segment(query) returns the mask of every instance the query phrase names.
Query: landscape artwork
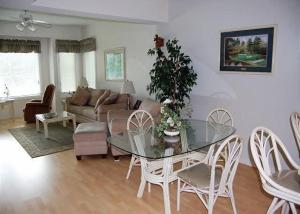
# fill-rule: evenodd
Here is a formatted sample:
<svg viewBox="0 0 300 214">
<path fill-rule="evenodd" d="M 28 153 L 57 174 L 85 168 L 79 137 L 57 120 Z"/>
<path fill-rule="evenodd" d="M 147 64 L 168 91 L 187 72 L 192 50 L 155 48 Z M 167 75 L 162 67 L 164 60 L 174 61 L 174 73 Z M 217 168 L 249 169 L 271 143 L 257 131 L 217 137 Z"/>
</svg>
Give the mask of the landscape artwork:
<svg viewBox="0 0 300 214">
<path fill-rule="evenodd" d="M 117 48 L 115 49 L 110 49 L 105 51 L 105 74 L 106 80 L 112 80 L 123 81 L 125 78 L 125 48 Z"/>
<path fill-rule="evenodd" d="M 265 72 L 270 73 L 272 70 L 273 42 L 274 32 L 274 27 L 269 28 L 263 28 L 247 30 L 226 32 L 221 33 L 221 42 L 220 65 L 220 71 L 252 72 Z"/>
</svg>

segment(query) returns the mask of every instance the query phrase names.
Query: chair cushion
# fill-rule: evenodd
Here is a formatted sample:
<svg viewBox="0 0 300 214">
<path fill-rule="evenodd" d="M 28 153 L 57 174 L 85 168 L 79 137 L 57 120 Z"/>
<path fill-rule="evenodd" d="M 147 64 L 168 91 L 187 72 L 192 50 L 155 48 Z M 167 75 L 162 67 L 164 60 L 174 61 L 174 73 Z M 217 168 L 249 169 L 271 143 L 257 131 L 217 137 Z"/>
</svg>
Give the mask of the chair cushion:
<svg viewBox="0 0 300 214">
<path fill-rule="evenodd" d="M 300 193 L 300 175 L 299 175 L 297 170 L 282 170 L 282 171 L 272 174 L 271 179 L 278 184 L 290 190 Z"/>
<path fill-rule="evenodd" d="M 201 189 L 205 188 L 209 188 L 211 176 L 211 166 L 210 166 L 206 164 L 200 164 L 198 165 L 197 165 L 182 171 L 178 173 L 178 177 L 179 177 L 183 180 L 191 185 Z M 222 173 L 221 169 L 216 168 L 215 173 L 215 186 L 219 184 L 221 177 Z"/>
<path fill-rule="evenodd" d="M 89 90 L 87 88 L 77 87 L 77 89 L 75 93 L 71 99 L 71 102 L 72 104 L 82 106 L 87 104 L 91 96 L 91 94 Z"/>
<path fill-rule="evenodd" d="M 92 89 L 91 92 L 91 97 L 88 103 L 89 106 L 95 106 L 97 102 L 97 101 L 99 98 L 105 91 L 104 89 Z"/>
</svg>

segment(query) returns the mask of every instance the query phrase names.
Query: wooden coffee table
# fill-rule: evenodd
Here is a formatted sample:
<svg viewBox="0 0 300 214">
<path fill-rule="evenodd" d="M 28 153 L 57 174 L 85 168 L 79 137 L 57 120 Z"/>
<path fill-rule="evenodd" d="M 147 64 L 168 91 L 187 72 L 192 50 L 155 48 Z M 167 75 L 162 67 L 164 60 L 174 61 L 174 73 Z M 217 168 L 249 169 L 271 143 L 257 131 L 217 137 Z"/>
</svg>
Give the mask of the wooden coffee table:
<svg viewBox="0 0 300 214">
<path fill-rule="evenodd" d="M 66 123 L 68 120 L 72 120 L 74 129 L 75 132 L 76 126 L 76 119 L 75 115 L 70 113 L 66 111 L 61 111 L 63 112 L 57 112 L 57 115 L 53 116 L 54 117 L 49 118 L 49 113 L 43 114 L 37 114 L 35 115 L 36 119 L 36 127 L 37 133 L 40 129 L 39 128 L 39 122 L 42 122 L 44 127 L 44 130 L 45 138 L 48 138 L 48 125 L 49 123 L 60 122 L 62 121 L 63 122 L 63 126 L 66 127 Z"/>
</svg>

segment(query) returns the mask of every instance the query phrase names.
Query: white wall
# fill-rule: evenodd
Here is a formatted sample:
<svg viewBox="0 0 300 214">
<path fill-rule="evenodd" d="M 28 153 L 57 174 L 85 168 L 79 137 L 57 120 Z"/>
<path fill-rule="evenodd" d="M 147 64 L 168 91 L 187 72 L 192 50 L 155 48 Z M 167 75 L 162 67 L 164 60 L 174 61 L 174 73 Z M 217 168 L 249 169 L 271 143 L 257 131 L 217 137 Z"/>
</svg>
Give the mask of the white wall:
<svg viewBox="0 0 300 214">
<path fill-rule="evenodd" d="M 97 88 L 108 88 L 119 92 L 123 82 L 117 81 L 105 81 L 104 62 L 104 50 L 112 48 L 125 47 L 126 69 L 126 76 L 128 80 L 132 80 L 133 82 L 138 96 L 148 96 L 148 92 L 146 90 L 146 85 L 150 83 L 149 72 L 153 63 L 153 59 L 149 56 L 146 53 L 148 49 L 154 46 L 153 38 L 156 33 L 156 27 L 152 25 L 134 24 L 113 22 L 100 21 L 83 28 L 83 37 L 96 37 L 97 42 L 96 61 L 96 73 L 97 82 L 96 84 Z"/>
<path fill-rule="evenodd" d="M 35 32 L 29 32 L 27 31 L 23 32 L 17 31 L 15 27 L 15 23 L 4 22 L 0 22 L 0 37 L 11 38 L 9 37 L 31 38 L 35 38 L 41 40 L 41 68 L 41 87 L 43 91 L 46 86 L 50 83 L 55 83 L 53 84 L 58 85 L 57 73 L 56 64 L 55 44 L 55 39 L 73 39 L 78 40 L 82 38 L 81 31 L 81 27 L 77 26 L 52 26 L 50 29 L 40 28 Z M 15 108 L 16 116 L 22 116 L 24 107 L 29 98 L 26 98 L 15 101 Z M 8 109 L 0 109 L 0 119 L 4 119 L 10 117 Z M 56 93 L 56 99 L 54 101 L 54 108 L 56 107 L 55 102 L 56 101 L 58 104 L 57 107 L 60 108 L 60 102 L 57 101 L 59 98 L 59 93 Z"/>
<path fill-rule="evenodd" d="M 170 38 L 177 37 L 182 45 L 185 52 L 192 58 L 194 67 L 198 75 L 198 84 L 192 92 L 193 117 L 205 119 L 211 109 L 220 106 L 227 108 L 232 112 L 237 133 L 245 139 L 245 147 L 242 158 L 243 163 L 250 164 L 248 149 L 248 139 L 254 127 L 262 125 L 268 127 L 279 135 L 288 148 L 295 160 L 299 163 L 298 151 L 292 133 L 289 121 L 290 114 L 294 111 L 300 111 L 300 25 L 300 0 L 257 0 L 249 1 L 245 0 L 209 1 L 190 0 L 186 1 L 178 0 L 169 0 L 170 16 L 169 24 L 158 26 L 158 31 L 163 35 Z M 220 31 L 224 30 L 266 25 L 277 24 L 277 41 L 275 45 L 274 66 L 273 73 L 269 75 L 222 74 L 219 70 Z"/>
</svg>

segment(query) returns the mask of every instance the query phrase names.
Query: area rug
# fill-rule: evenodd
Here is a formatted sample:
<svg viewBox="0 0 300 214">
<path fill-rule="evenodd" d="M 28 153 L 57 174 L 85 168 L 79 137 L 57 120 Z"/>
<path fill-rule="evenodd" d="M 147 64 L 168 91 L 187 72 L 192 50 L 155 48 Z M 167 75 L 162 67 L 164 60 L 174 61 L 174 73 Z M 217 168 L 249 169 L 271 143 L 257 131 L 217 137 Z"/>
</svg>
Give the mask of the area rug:
<svg viewBox="0 0 300 214">
<path fill-rule="evenodd" d="M 9 131 L 20 144 L 32 158 L 33 158 L 50 154 L 67 150 L 72 149 L 74 145 L 72 135 L 73 137 L 73 129 L 68 127 L 63 127 L 61 123 L 52 123 L 48 124 L 48 128 L 49 138 L 45 139 L 44 134 L 43 125 L 40 125 L 40 131 L 37 133 L 35 125 L 31 124 L 24 127 L 19 128 L 9 129 Z"/>
</svg>

